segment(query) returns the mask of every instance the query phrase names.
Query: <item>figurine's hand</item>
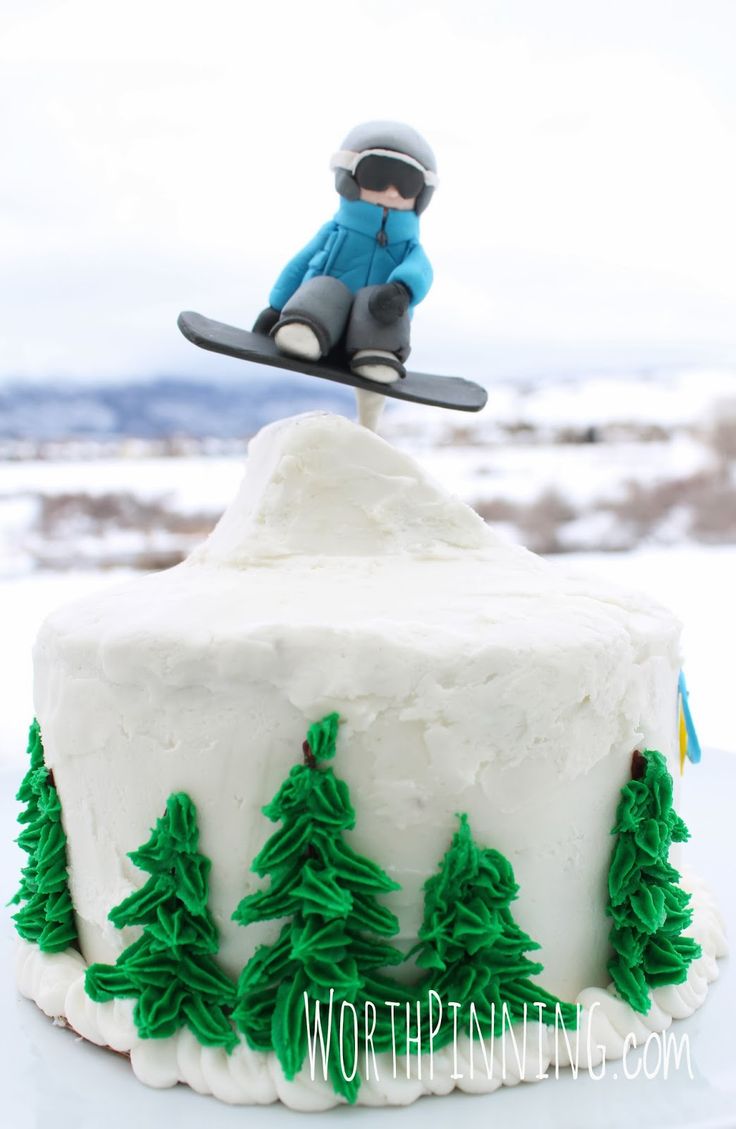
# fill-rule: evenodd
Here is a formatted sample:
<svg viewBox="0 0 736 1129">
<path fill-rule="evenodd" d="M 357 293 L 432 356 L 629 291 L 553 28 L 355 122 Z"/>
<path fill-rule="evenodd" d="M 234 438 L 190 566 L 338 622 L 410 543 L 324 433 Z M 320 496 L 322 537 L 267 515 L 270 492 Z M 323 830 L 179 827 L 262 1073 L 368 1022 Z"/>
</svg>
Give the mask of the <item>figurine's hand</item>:
<svg viewBox="0 0 736 1129">
<path fill-rule="evenodd" d="M 268 305 L 258 316 L 253 326 L 252 332 L 268 336 L 279 319 L 281 312 Z"/>
<path fill-rule="evenodd" d="M 399 281 L 378 286 L 371 294 L 368 301 L 368 305 L 370 312 L 377 321 L 384 325 L 391 325 L 406 313 L 410 302 L 410 294 L 406 287 Z"/>
</svg>

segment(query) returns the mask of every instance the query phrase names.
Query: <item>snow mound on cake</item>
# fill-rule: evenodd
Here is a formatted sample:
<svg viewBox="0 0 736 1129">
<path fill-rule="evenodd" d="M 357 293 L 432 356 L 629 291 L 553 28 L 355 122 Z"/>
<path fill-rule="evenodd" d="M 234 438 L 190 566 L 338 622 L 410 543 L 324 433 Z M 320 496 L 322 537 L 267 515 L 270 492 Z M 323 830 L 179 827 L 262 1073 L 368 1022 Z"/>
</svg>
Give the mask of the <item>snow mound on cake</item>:
<svg viewBox="0 0 736 1129">
<path fill-rule="evenodd" d="M 254 560 L 302 555 L 367 556 L 392 554 L 435 555 L 451 550 L 476 550 L 503 543 L 472 509 L 451 494 L 422 471 L 412 458 L 400 452 L 372 432 L 340 416 L 323 413 L 309 413 L 282 420 L 263 429 L 250 444 L 246 474 L 238 495 L 205 543 L 189 559 L 195 563 L 239 565 Z"/>
</svg>

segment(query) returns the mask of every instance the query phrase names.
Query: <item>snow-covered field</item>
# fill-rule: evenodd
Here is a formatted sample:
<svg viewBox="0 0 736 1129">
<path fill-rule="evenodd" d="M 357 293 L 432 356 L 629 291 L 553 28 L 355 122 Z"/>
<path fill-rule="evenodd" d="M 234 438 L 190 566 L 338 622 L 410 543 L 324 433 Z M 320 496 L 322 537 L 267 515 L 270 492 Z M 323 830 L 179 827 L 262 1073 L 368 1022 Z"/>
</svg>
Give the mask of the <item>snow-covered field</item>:
<svg viewBox="0 0 736 1129">
<path fill-rule="evenodd" d="M 482 441 L 479 435 L 464 443 L 429 445 L 412 437 L 400 439 L 397 445 L 415 456 L 447 489 L 469 501 L 480 502 L 495 495 L 518 503 L 531 501 L 544 489 L 554 489 L 578 506 L 599 497 L 614 499 L 620 495 L 623 481 L 660 481 L 675 475 L 689 475 L 707 466 L 711 456 L 705 446 L 687 435 L 677 435 L 670 440 L 639 443 L 630 440 L 588 444 L 516 443 L 512 445 Z M 127 491 L 142 498 L 159 500 L 174 509 L 190 512 L 220 511 L 235 493 L 244 469 L 245 449 L 241 455 L 207 458 L 123 458 L 75 459 L 55 461 L 29 460 L 0 464 L 0 513 L 14 499 L 83 491 L 92 495 Z"/>
<path fill-rule="evenodd" d="M 672 608 L 684 622 L 684 646 L 691 702 L 702 744 L 736 751 L 736 711 L 731 712 L 734 676 L 733 641 L 736 637 L 736 602 L 733 598 L 733 584 L 736 573 L 736 546 L 731 547 L 658 549 L 628 554 L 591 554 L 567 555 L 561 563 L 566 567 L 594 571 L 614 581 L 644 590 Z M 32 715 L 32 682 L 31 649 L 38 626 L 46 614 L 59 604 L 129 580 L 132 574 L 116 571 L 104 573 L 94 572 L 39 573 L 15 577 L 0 584 L 0 621 L 4 638 L 0 655 L 0 681 L 3 687 L 3 708 L 0 712 L 0 761 L 11 762 L 22 768 L 27 728 Z"/>
<path fill-rule="evenodd" d="M 488 408 L 478 416 L 389 403 L 381 427 L 382 435 L 416 457 L 433 476 L 516 540 L 539 552 L 626 550 L 654 545 L 736 542 L 736 373 L 727 369 L 582 378 L 525 380 L 491 386 Z M 163 455 L 167 436 L 150 439 L 5 440 L 0 476 L 0 576 L 14 576 L 38 567 L 54 569 L 136 567 L 160 568 L 177 562 L 207 533 L 238 487 L 245 455 L 245 441 L 230 440 L 226 453 L 211 441 L 199 442 L 181 435 Z"/>
<path fill-rule="evenodd" d="M 502 525 L 510 538 L 537 551 L 623 550 L 644 544 L 736 540 L 736 475 L 717 461 L 712 449 L 692 434 L 678 432 L 665 439 L 638 442 L 631 438 L 591 443 L 526 441 L 498 442 L 473 434 L 460 441 L 428 444 L 424 438 L 404 435 L 399 444 L 452 492 L 476 507 L 485 518 Z M 0 575 L 15 576 L 33 567 L 161 567 L 179 560 L 211 527 L 235 493 L 243 473 L 245 452 L 228 456 L 166 458 L 162 457 L 30 460 L 0 463 Z"/>
</svg>

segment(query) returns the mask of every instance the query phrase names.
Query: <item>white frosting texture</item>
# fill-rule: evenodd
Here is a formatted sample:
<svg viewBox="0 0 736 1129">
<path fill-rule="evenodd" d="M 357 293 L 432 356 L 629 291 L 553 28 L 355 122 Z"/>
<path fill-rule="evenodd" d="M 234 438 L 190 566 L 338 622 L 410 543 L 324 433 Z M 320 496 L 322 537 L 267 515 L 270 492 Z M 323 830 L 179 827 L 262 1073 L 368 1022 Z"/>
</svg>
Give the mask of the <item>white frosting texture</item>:
<svg viewBox="0 0 736 1129">
<path fill-rule="evenodd" d="M 426 1094 L 445 1094 L 456 1088 L 467 1092 L 489 1093 L 504 1085 L 538 1081 L 539 1076 L 570 1065 L 570 1058 L 581 1071 L 623 1057 L 627 1039 L 641 1045 L 651 1033 L 665 1031 L 675 1019 L 689 1017 L 705 1000 L 709 983 L 718 977 L 717 959 L 728 953 L 723 924 L 709 891 L 695 875 L 683 876 L 683 885 L 692 892 L 693 922 L 687 932 L 699 941 L 703 955 L 691 964 L 685 983 L 653 991 L 649 1013 L 641 1016 L 613 994 L 613 988 L 584 988 L 575 1000 L 582 1008 L 578 1033 L 568 1032 L 569 1046 L 562 1035 L 555 1039 L 553 1030 L 528 1022 L 526 1033 L 526 1061 L 514 1051 L 511 1036 L 486 1047 L 487 1066 L 477 1038 L 472 1046 L 466 1035 L 459 1038 L 455 1052 L 451 1045 L 434 1054 L 431 1072 L 427 1056 L 422 1057 L 420 1078 L 416 1059 L 412 1060 L 408 1079 L 406 1058 L 398 1054 L 395 1071 L 391 1054 L 376 1056 L 377 1075 L 362 1082 L 357 1103 L 376 1106 L 409 1104 Z M 137 1079 L 152 1087 L 166 1088 L 183 1081 L 201 1094 L 211 1094 L 229 1104 L 267 1104 L 279 1100 L 296 1111 L 321 1111 L 343 1102 L 317 1072 L 313 1081 L 306 1066 L 292 1082 L 286 1080 L 275 1054 L 252 1051 L 243 1040 L 229 1056 L 222 1048 L 204 1048 L 185 1028 L 173 1037 L 161 1040 L 140 1040 L 133 1022 L 133 1000 L 120 1000 L 99 1004 L 89 999 L 84 990 L 85 961 L 75 950 L 46 955 L 34 945 L 20 942 L 17 973 L 20 991 L 51 1017 L 64 1022 L 89 1041 L 129 1054 Z M 518 1048 L 524 1037 L 517 1027 L 512 1033 Z"/>
<path fill-rule="evenodd" d="M 183 565 L 65 607 L 46 619 L 35 648 L 35 702 L 48 765 L 54 770 L 68 843 L 69 881 L 84 961 L 113 962 L 139 931 L 112 927 L 107 913 L 146 880 L 126 856 L 145 841 L 172 791 L 186 791 L 197 806 L 201 850 L 211 859 L 210 904 L 222 939 L 218 960 L 234 979 L 259 943 L 276 939 L 280 922 L 238 927 L 231 916 L 242 897 L 263 885 L 249 865 L 274 829 L 261 812 L 298 759 L 307 725 L 334 710 L 342 717 L 334 770 L 348 784 L 358 823 L 350 836 L 355 849 L 375 859 L 402 887 L 387 898 L 400 920 L 399 946 L 411 947 L 421 922 L 423 882 L 435 871 L 457 825 L 457 812 L 467 812 L 475 840 L 508 856 L 521 889 L 513 916 L 541 947 L 542 986 L 568 1001 L 607 982 L 606 883 L 616 805 L 637 747 L 661 750 L 678 779 L 676 730 L 679 624 L 652 600 L 566 571 L 500 539 L 474 512 L 376 435 L 339 417 L 311 413 L 267 427 L 251 444 L 243 487 L 209 538 Z M 190 1085 L 242 1095 L 224 1100 L 268 1101 L 288 1090 L 290 1104 L 331 1103 L 330 1090 L 285 1083 L 268 1057 L 241 1052 L 226 1060 L 183 1035 L 170 1045 L 131 1043 L 133 1066 L 145 1076 L 177 1079 L 187 1061 Z M 76 1028 L 102 1013 L 77 990 L 60 1010 Z M 115 1023 L 130 1027 L 130 1008 L 115 1004 Z M 401 1102 L 414 1083 L 401 1083 Z"/>
<path fill-rule="evenodd" d="M 295 556 L 375 557 L 398 553 L 431 556 L 497 544 L 497 538 L 474 511 L 445 492 L 421 472 L 414 461 L 372 433 L 339 416 L 313 413 L 276 422 L 262 430 L 249 444 L 248 469 L 239 494 L 204 545 L 192 554 L 192 562 L 249 566 L 252 562 Z"/>
</svg>

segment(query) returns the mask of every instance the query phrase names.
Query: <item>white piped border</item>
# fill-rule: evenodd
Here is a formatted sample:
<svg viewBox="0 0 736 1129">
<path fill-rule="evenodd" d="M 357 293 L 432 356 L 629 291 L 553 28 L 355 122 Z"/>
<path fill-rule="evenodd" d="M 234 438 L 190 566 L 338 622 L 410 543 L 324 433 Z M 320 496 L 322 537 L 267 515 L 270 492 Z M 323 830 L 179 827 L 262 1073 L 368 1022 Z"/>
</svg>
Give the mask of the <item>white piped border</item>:
<svg viewBox="0 0 736 1129">
<path fill-rule="evenodd" d="M 186 1028 L 164 1040 L 139 1039 L 133 1020 L 133 1000 L 94 1003 L 84 992 L 85 961 L 75 949 L 56 954 L 42 953 L 36 945 L 21 941 L 17 971 L 18 989 L 47 1015 L 68 1026 L 93 1043 L 129 1054 L 134 1073 L 143 1084 L 163 1089 L 181 1082 L 230 1104 L 268 1104 L 278 1100 L 294 1110 L 323 1111 L 343 1101 L 319 1075 L 314 1082 L 304 1068 L 293 1082 L 286 1081 L 275 1054 L 252 1051 L 243 1040 L 230 1056 L 223 1048 L 204 1048 Z M 685 983 L 654 990 L 649 1012 L 644 1017 L 615 996 L 611 988 L 585 988 L 574 1001 L 583 1006 L 578 1038 L 572 1033 L 580 1070 L 623 1057 L 627 1035 L 642 1043 L 650 1034 L 665 1031 L 675 1019 L 688 1017 L 703 1004 L 710 983 L 718 977 L 717 960 L 728 952 L 722 919 L 709 889 L 691 872 L 683 874 L 682 885 L 692 894 L 693 922 L 688 932 L 702 946 L 702 956 L 692 963 Z M 465 1037 L 458 1041 L 456 1057 L 450 1045 L 434 1054 L 431 1080 L 427 1056 L 423 1057 L 422 1079 L 406 1078 L 406 1058 L 397 1057 L 397 1078 L 390 1055 L 376 1055 L 380 1081 L 374 1078 L 362 1081 L 357 1103 L 372 1106 L 407 1105 L 427 1094 L 446 1094 L 456 1087 L 466 1092 L 489 1093 L 502 1086 L 534 1081 L 554 1067 L 571 1064 L 564 1038 L 555 1040 L 553 1030 L 528 1022 L 526 1034 L 527 1055 L 524 1071 L 520 1070 L 508 1035 L 487 1050 L 493 1059 L 492 1078 L 484 1066 L 479 1041 L 475 1042 L 474 1061 L 471 1065 L 471 1042 Z"/>
</svg>

